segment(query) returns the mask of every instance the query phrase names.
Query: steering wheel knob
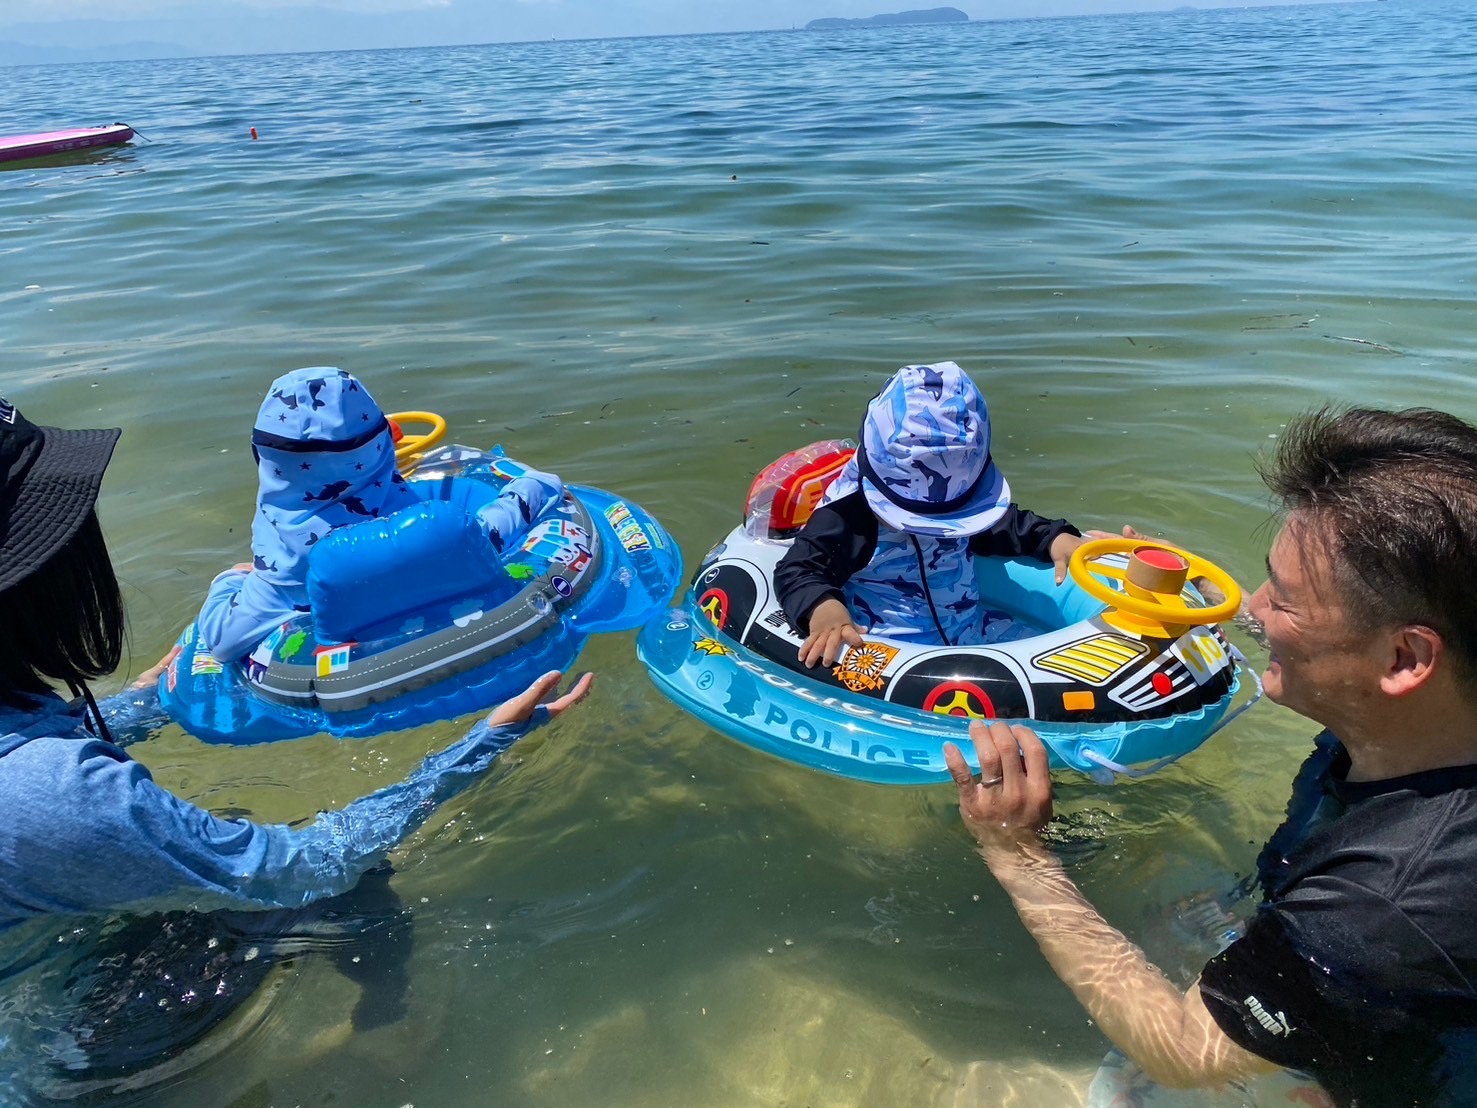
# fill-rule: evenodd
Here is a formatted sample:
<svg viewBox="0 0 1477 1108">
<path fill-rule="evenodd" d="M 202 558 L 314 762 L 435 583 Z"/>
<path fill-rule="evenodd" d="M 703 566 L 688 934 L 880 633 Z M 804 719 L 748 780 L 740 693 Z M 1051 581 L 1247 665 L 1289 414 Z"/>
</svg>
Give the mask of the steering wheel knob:
<svg viewBox="0 0 1477 1108">
<path fill-rule="evenodd" d="M 1130 552 L 1124 581 L 1130 588 L 1130 593 L 1136 588 L 1147 600 L 1161 595 L 1176 598 L 1181 595 L 1189 572 L 1189 562 L 1177 553 L 1164 547 L 1144 545 Z"/>
</svg>

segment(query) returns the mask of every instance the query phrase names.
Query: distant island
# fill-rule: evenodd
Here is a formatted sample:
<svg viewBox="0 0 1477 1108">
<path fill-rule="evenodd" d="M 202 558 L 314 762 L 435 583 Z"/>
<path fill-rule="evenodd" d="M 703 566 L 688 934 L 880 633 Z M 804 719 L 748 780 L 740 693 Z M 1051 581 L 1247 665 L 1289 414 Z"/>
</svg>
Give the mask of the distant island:
<svg viewBox="0 0 1477 1108">
<path fill-rule="evenodd" d="M 913 24 L 968 22 L 969 18 L 965 12 L 950 6 L 923 10 L 914 10 L 891 14 L 884 14 L 866 18 L 824 18 L 812 20 L 805 25 L 805 30 L 832 30 L 852 28 Z"/>
</svg>

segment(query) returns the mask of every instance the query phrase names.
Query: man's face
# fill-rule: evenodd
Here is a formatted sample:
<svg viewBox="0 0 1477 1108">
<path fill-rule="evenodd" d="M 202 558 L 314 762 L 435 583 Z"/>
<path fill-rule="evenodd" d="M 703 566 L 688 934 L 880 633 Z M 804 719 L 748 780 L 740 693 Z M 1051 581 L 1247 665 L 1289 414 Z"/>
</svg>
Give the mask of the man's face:
<svg viewBox="0 0 1477 1108">
<path fill-rule="evenodd" d="M 1316 527 L 1293 514 L 1275 539 L 1267 559 L 1268 579 L 1250 599 L 1250 611 L 1264 625 L 1271 656 L 1263 679 L 1268 698 L 1331 728 L 1379 691 L 1380 666 L 1377 639 L 1354 630 L 1337 595 L 1326 545 Z"/>
</svg>

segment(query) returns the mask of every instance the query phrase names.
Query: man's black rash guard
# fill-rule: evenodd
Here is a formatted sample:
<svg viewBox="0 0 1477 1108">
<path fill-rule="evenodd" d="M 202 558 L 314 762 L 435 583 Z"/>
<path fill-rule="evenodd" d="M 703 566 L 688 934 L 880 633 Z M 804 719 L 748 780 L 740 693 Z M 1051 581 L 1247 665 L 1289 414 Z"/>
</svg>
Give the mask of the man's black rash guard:
<svg viewBox="0 0 1477 1108">
<path fill-rule="evenodd" d="M 1262 1058 L 1315 1077 L 1340 1105 L 1362 1108 L 1445 1108 L 1477 1104 L 1477 767 L 1469 765 L 1365 784 L 1346 781 L 1350 759 L 1340 743 L 1325 731 L 1295 780 L 1286 818 L 1257 861 L 1265 898 L 1244 934 L 1207 965 L 1198 984 L 1208 1011 L 1228 1037 Z"/>
<path fill-rule="evenodd" d="M 809 635 L 809 616 L 819 602 L 832 597 L 845 603 L 842 586 L 870 563 L 877 547 L 879 521 L 868 505 L 864 493 L 860 490 L 815 510 L 777 566 L 773 577 L 779 602 L 792 626 L 802 635 Z M 1049 562 L 1051 544 L 1060 533 L 1079 535 L 1079 531 L 1064 519 L 1050 520 L 1012 504 L 992 527 L 969 538 L 968 551 L 977 556 L 1023 557 Z"/>
</svg>

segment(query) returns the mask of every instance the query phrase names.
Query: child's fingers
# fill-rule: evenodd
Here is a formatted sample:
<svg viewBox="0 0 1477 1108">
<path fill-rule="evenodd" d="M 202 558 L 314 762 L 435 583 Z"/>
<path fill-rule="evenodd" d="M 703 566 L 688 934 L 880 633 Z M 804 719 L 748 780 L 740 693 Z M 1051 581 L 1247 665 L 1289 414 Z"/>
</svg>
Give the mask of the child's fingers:
<svg viewBox="0 0 1477 1108">
<path fill-rule="evenodd" d="M 812 634 L 801 646 L 799 652 L 799 660 L 808 668 L 813 668 L 823 655 L 824 649 L 824 634 Z"/>
<path fill-rule="evenodd" d="M 833 664 L 839 651 L 840 642 L 838 631 L 834 629 L 825 633 L 822 642 L 819 661 L 828 667 Z"/>
</svg>

